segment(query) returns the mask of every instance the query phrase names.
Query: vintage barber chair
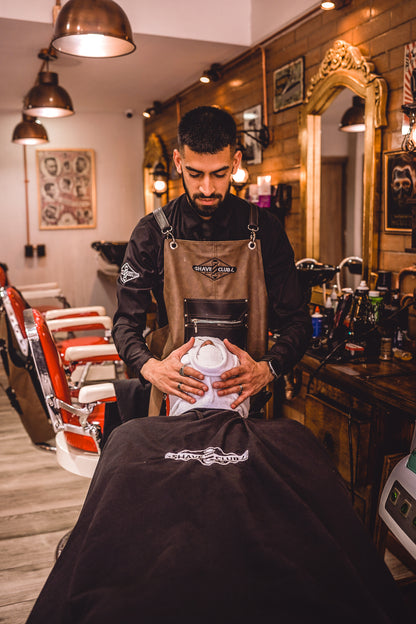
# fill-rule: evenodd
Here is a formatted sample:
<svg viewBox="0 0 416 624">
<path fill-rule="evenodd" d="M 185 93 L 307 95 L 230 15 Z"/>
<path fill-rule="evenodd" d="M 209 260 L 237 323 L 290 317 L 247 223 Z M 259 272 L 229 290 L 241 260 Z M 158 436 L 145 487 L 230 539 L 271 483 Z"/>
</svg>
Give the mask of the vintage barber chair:
<svg viewBox="0 0 416 624">
<path fill-rule="evenodd" d="M 36 303 L 39 309 L 43 310 L 55 308 L 57 305 L 51 305 L 52 301 L 56 300 L 65 308 L 69 308 L 70 305 L 62 290 L 56 282 L 48 282 L 46 283 L 37 283 L 17 286 L 16 288 L 25 298 L 32 305 Z M 8 278 L 8 268 L 6 264 L 0 262 L 0 288 L 9 286 L 10 282 Z M 45 302 L 49 302 L 47 306 Z"/>
<path fill-rule="evenodd" d="M 100 443 L 104 424 L 105 400 L 115 400 L 113 383 L 107 383 L 84 387 L 80 390 L 77 401 L 72 397 L 68 382 L 57 347 L 42 315 L 35 309 L 25 309 L 24 314 L 24 321 L 31 354 L 40 384 L 42 394 L 56 438 L 56 456 L 59 465 L 69 471 L 82 476 L 92 477 L 100 452 Z"/>
<path fill-rule="evenodd" d="M 0 351 L 9 386 L 6 391 L 12 407 L 17 411 L 24 426 L 32 442 L 40 448 L 54 451 L 54 433 L 39 385 L 37 375 L 30 354 L 23 317 L 23 310 L 29 306 L 14 287 L 0 288 Z M 88 377 L 102 378 L 103 365 L 112 360 L 117 363 L 121 361 L 115 351 L 114 345 L 110 345 L 107 339 L 100 338 L 101 344 L 97 347 L 102 350 L 99 356 L 95 353 L 95 357 L 91 359 L 88 353 L 77 354 L 70 351 L 66 355 L 66 350 L 77 344 L 68 340 L 66 346 L 61 348 L 66 357 L 68 375 L 72 371 L 74 379 L 74 389 L 78 389 L 86 382 Z M 111 377 L 107 367 L 105 373 L 105 378 Z M 92 336 L 90 342 L 97 342 L 97 337 Z M 74 357 L 80 357 L 79 362 L 75 361 Z M 96 312 L 101 312 L 103 308 L 97 308 Z M 65 312 L 61 308 L 57 313 Z M 92 365 L 94 374 L 90 374 Z M 115 374 L 121 374 L 118 369 Z M 89 323 L 92 319 L 86 319 Z"/>
</svg>

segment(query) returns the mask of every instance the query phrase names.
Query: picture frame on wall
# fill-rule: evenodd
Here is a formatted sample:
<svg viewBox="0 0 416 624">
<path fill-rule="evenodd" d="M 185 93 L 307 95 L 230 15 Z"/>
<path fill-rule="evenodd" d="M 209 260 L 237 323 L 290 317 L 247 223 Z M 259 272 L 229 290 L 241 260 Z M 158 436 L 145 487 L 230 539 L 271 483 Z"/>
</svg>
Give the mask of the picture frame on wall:
<svg viewBox="0 0 416 624">
<path fill-rule="evenodd" d="M 40 230 L 53 229 L 71 229 L 96 228 L 96 198 L 95 175 L 95 155 L 93 149 L 48 149 L 36 151 L 39 212 L 39 226 Z"/>
<path fill-rule="evenodd" d="M 395 151 L 384 152 L 383 168 L 384 184 L 384 201 L 385 231 L 388 233 L 407 233 L 411 232 L 412 224 L 412 205 L 411 200 L 416 200 L 416 155 L 405 151 L 397 150 Z"/>
<path fill-rule="evenodd" d="M 243 111 L 244 144 L 244 156 L 246 163 L 250 165 L 261 164 L 262 162 L 262 146 L 257 139 L 262 126 L 262 105 L 260 104 Z"/>
<path fill-rule="evenodd" d="M 303 102 L 304 94 L 304 59 L 301 57 L 275 70 L 273 74 L 273 100 L 274 114 L 288 108 L 299 104 Z"/>
</svg>

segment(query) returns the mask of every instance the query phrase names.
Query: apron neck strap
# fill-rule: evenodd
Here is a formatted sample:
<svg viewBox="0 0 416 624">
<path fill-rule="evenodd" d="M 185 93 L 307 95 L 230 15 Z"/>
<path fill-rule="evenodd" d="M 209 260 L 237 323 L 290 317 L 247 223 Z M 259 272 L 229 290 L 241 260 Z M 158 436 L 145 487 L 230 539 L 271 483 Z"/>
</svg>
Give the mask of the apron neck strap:
<svg viewBox="0 0 416 624">
<path fill-rule="evenodd" d="M 152 213 L 159 227 L 164 238 L 171 240 L 169 244 L 172 249 L 176 249 L 177 245 L 173 232 L 173 227 L 169 222 L 162 208 L 163 207 L 158 207 Z M 250 211 L 248 229 L 250 233 L 250 240 L 248 244 L 249 249 L 254 250 L 256 247 L 256 233 L 259 229 L 258 222 L 258 206 L 250 202 Z"/>
</svg>

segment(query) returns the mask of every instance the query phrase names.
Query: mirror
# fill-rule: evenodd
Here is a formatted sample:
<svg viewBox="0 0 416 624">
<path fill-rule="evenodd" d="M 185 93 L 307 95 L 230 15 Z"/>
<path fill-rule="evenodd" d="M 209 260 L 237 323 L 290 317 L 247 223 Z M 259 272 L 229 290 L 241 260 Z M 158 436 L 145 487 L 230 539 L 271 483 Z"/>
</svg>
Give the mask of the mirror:
<svg viewBox="0 0 416 624">
<path fill-rule="evenodd" d="M 348 89 L 350 103 L 353 95 L 359 95 L 365 102 L 365 128 L 363 140 L 363 174 L 361 214 L 358 218 L 361 222 L 361 234 L 362 238 L 360 255 L 363 259 L 363 278 L 368 281 L 370 273 L 377 269 L 378 225 L 379 187 L 381 140 L 381 128 L 386 125 L 387 86 L 384 80 L 373 73 L 373 64 L 366 60 L 359 49 L 339 39 L 331 49 L 327 51 L 318 71 L 311 79 L 306 94 L 305 102 L 300 113 L 301 177 L 301 203 L 305 217 L 303 221 L 305 246 L 305 256 L 314 258 L 326 264 L 327 260 L 323 255 L 325 247 L 322 243 L 323 231 L 327 237 L 331 234 L 331 217 L 321 214 L 321 188 L 322 156 L 321 139 L 323 115 L 341 92 Z M 336 261 L 338 265 L 344 257 L 339 257 Z M 346 245 L 344 254 L 349 251 Z M 356 242 L 352 248 L 357 249 Z M 352 217 L 346 215 L 345 219 Z"/>
<path fill-rule="evenodd" d="M 155 168 L 159 163 L 163 165 L 165 171 L 168 171 L 168 159 L 165 147 L 160 137 L 153 133 L 149 137 L 146 143 L 143 165 L 144 198 L 145 202 L 145 214 L 149 214 L 158 207 L 168 202 L 169 198 L 168 191 L 163 196 L 163 203 L 161 197 L 156 196 L 153 190 L 154 181 L 153 172 Z"/>
</svg>

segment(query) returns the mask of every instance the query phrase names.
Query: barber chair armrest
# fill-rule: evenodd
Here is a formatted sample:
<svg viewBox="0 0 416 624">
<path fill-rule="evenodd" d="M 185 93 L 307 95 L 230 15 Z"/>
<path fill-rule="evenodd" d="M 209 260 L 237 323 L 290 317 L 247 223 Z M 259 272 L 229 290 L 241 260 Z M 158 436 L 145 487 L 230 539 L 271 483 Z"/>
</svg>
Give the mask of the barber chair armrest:
<svg viewBox="0 0 416 624">
<path fill-rule="evenodd" d="M 89 345 L 68 347 L 65 351 L 65 359 L 69 362 L 99 362 L 113 360 L 120 360 L 116 347 L 112 342 L 108 344 Z"/>
<path fill-rule="evenodd" d="M 25 291 L 31 291 L 46 290 L 59 289 L 59 287 L 58 283 L 54 282 L 51 282 L 47 283 L 29 284 L 16 286 L 17 289 L 22 292 Z"/>
<path fill-rule="evenodd" d="M 65 331 L 70 332 L 68 331 L 90 330 L 101 329 L 112 330 L 112 319 L 108 316 L 86 316 L 84 317 L 80 317 L 57 319 L 47 321 L 48 328 L 52 333 L 56 332 Z"/>
<path fill-rule="evenodd" d="M 115 389 L 113 383 L 102 383 L 88 386 L 84 386 L 79 392 L 78 399 L 81 404 L 86 404 L 98 401 L 101 401 L 111 399 L 115 400 Z"/>
<path fill-rule="evenodd" d="M 58 298 L 63 297 L 63 292 L 59 287 L 54 289 L 50 289 L 28 290 L 22 292 L 25 298 L 30 301 L 32 299 L 36 300 L 45 299 Z"/>
<path fill-rule="evenodd" d="M 79 317 L 100 316 L 102 317 L 106 315 L 106 309 L 102 306 L 83 306 L 85 307 L 64 308 L 60 308 L 48 310 L 44 313 L 44 317 L 47 321 L 64 318 L 71 317 Z"/>
</svg>

